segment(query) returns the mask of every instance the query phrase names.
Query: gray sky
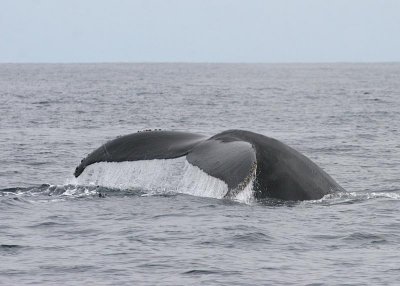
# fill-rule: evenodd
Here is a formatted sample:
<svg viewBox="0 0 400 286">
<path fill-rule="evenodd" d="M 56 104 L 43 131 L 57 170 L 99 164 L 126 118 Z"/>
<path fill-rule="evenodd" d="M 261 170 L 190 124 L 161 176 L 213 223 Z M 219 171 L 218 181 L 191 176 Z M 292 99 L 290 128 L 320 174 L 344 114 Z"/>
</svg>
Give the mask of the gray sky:
<svg viewBox="0 0 400 286">
<path fill-rule="evenodd" d="M 0 0 L 0 62 L 221 62 L 355 62 L 400 61 L 400 0 L 211 0 Z"/>
</svg>

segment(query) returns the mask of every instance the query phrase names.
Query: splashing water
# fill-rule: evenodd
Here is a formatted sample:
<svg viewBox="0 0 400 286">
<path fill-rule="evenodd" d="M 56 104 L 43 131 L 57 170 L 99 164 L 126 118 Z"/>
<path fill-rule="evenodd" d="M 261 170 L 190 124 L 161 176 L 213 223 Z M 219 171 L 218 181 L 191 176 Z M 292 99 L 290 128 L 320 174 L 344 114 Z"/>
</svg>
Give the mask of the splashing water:
<svg viewBox="0 0 400 286">
<path fill-rule="evenodd" d="M 152 192 L 175 192 L 198 196 L 215 198 L 219 199 L 224 198 L 228 191 L 228 187 L 226 183 L 205 173 L 199 168 L 190 164 L 184 157 L 175 159 L 162 159 L 138 161 L 126 162 L 101 162 L 89 165 L 81 175 L 76 179 L 74 183 L 79 185 L 102 186 L 110 188 L 127 189 L 137 188 Z M 248 203 L 253 200 L 253 193 L 252 189 L 253 183 L 252 179 L 244 189 L 238 192 L 232 199 L 241 202 Z"/>
</svg>

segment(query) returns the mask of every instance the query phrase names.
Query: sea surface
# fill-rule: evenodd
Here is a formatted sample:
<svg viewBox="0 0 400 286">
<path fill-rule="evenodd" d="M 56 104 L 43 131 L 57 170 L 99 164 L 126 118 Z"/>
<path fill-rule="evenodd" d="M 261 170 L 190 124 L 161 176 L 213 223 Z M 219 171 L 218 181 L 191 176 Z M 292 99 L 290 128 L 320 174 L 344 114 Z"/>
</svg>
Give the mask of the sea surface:
<svg viewBox="0 0 400 286">
<path fill-rule="evenodd" d="M 0 285 L 400 285 L 400 64 L 122 64 L 0 64 Z M 144 161 L 112 172 L 127 175 L 107 178 L 101 175 L 108 167 L 98 168 L 95 182 L 77 180 L 73 176 L 74 169 L 88 153 L 114 137 L 146 129 L 160 129 L 213 135 L 227 129 L 245 129 L 279 139 L 309 157 L 332 176 L 348 192 L 329 195 L 317 201 L 285 202 L 273 200 L 255 201 L 249 193 L 243 197 L 229 200 L 220 198 L 219 190 L 206 189 L 208 179 L 201 174 L 191 173 L 192 188 L 181 188 L 182 161 Z"/>
</svg>

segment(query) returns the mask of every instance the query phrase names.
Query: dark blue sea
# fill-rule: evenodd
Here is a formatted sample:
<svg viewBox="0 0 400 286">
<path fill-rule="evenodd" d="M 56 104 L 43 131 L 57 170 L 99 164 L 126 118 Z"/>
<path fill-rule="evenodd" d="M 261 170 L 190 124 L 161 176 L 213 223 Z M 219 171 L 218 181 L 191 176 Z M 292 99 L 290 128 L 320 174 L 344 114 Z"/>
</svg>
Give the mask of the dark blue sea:
<svg viewBox="0 0 400 286">
<path fill-rule="evenodd" d="M 0 64 L 0 285 L 400 285 L 400 64 L 122 64 Z M 334 178 L 348 192 L 329 195 L 319 200 L 301 202 L 255 201 L 250 192 L 234 199 L 223 199 L 218 184 L 209 189 L 210 181 L 203 174 L 185 171 L 184 162 L 177 160 L 142 161 L 132 165 L 96 168 L 85 180 L 74 179 L 73 172 L 81 159 L 108 140 L 144 129 L 178 130 L 210 135 L 229 129 L 245 129 L 279 139 L 309 157 Z"/>
</svg>

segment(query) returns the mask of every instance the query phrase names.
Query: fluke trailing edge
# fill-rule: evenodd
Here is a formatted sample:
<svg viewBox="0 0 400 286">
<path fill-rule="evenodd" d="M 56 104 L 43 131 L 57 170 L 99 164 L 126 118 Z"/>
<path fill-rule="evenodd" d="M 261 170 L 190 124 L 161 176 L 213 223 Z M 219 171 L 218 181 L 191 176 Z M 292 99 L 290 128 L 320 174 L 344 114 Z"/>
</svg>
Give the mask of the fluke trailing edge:
<svg viewBox="0 0 400 286">
<path fill-rule="evenodd" d="M 245 188 L 249 183 L 253 184 L 254 197 L 258 199 L 270 197 L 285 200 L 302 200 L 319 199 L 327 194 L 344 190 L 325 172 L 309 159 L 292 148 L 277 140 L 260 134 L 241 130 L 229 130 L 208 138 L 202 135 L 184 132 L 166 131 L 152 131 L 140 132 L 119 137 L 106 143 L 87 156 L 76 169 L 74 174 L 77 178 L 85 169 L 89 165 L 99 162 L 116 162 L 161 159 L 171 159 L 186 156 L 186 160 L 191 164 L 199 168 L 209 175 L 225 182 L 229 188 L 226 197 L 236 194 Z"/>
</svg>

